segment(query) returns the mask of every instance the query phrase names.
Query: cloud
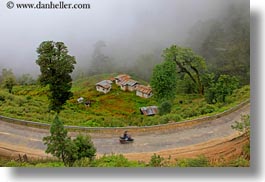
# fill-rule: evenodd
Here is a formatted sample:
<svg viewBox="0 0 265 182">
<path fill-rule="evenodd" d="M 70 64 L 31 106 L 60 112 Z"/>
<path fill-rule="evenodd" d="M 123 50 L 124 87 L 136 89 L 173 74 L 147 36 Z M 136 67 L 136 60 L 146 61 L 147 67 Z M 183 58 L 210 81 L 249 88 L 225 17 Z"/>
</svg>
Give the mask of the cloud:
<svg viewBox="0 0 265 182">
<path fill-rule="evenodd" d="M 232 1 L 214 0 L 144 0 L 77 0 L 65 0 L 64 3 L 90 3 L 92 9 L 72 10 L 64 10 L 10 9 L 6 8 L 5 2 L 1 2 L 0 7 L 0 20 L 1 24 L 0 33 L 0 68 L 6 67 L 13 69 L 15 73 L 20 74 L 24 73 L 39 74 L 38 67 L 35 63 L 37 56 L 36 49 L 41 42 L 47 40 L 62 41 L 67 45 L 71 55 L 76 57 L 78 65 L 88 65 L 93 51 L 93 45 L 99 40 L 106 42 L 107 46 L 105 51 L 117 61 L 128 62 L 132 62 L 137 59 L 140 55 L 151 52 L 157 49 L 165 48 L 174 43 L 182 44 L 188 36 L 189 29 L 199 20 L 206 20 L 215 17 L 221 16 L 223 11 Z M 25 0 L 14 0 L 15 3 L 31 3 L 37 1 Z M 50 0 L 42 1 L 43 2 L 50 2 Z M 232 2 L 240 2 L 236 0 Z"/>
</svg>

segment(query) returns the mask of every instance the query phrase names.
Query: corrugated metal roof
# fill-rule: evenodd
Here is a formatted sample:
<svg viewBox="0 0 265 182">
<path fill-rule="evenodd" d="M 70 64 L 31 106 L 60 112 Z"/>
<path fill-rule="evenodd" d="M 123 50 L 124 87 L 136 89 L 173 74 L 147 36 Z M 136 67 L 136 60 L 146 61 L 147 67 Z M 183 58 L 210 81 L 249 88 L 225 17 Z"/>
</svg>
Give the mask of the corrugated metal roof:
<svg viewBox="0 0 265 182">
<path fill-rule="evenodd" d="M 156 106 L 149 106 L 145 107 L 141 107 L 140 109 L 141 113 L 145 115 L 150 116 L 154 115 L 158 113 L 158 107 Z"/>
<path fill-rule="evenodd" d="M 133 86 L 138 83 L 137 81 L 130 79 L 126 79 L 124 80 L 119 84 L 124 86 L 126 85 L 131 86 Z"/>
<path fill-rule="evenodd" d="M 126 80 L 131 78 L 132 77 L 126 74 L 121 74 L 117 76 L 114 78 L 120 81 L 125 80 Z"/>
<path fill-rule="evenodd" d="M 95 85 L 100 86 L 107 89 L 111 87 L 112 80 L 111 82 L 111 80 L 104 80 L 102 81 L 97 83 L 97 84 Z"/>
<path fill-rule="evenodd" d="M 152 92 L 152 88 L 148 86 L 140 85 L 138 85 L 136 89 L 136 91 L 138 91 L 146 94 L 150 94 Z"/>
</svg>

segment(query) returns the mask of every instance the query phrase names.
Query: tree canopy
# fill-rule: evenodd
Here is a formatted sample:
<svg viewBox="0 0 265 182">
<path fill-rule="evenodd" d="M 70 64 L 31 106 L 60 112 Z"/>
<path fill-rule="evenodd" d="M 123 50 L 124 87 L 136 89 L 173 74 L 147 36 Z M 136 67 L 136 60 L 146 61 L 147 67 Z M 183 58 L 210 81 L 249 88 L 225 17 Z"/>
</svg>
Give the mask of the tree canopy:
<svg viewBox="0 0 265 182">
<path fill-rule="evenodd" d="M 12 93 L 13 87 L 16 83 L 16 80 L 15 75 L 14 75 L 12 70 L 10 68 L 9 70 L 4 68 L 3 70 L 2 68 L 2 84 L 4 88 L 8 89 L 8 92 L 11 93 Z"/>
<path fill-rule="evenodd" d="M 96 149 L 94 145 L 89 136 L 84 136 L 80 134 L 73 140 L 68 136 L 67 131 L 64 127 L 63 122 L 59 119 L 58 115 L 56 115 L 52 124 L 50 128 L 50 133 L 51 135 L 43 138 L 44 144 L 47 145 L 46 153 L 50 153 L 54 156 L 62 160 L 66 166 L 73 166 L 74 162 L 83 158 L 89 158 L 90 160 L 94 159 L 95 153 L 96 153 Z"/>
<path fill-rule="evenodd" d="M 203 94 L 204 92 L 204 87 L 202 83 L 201 77 L 205 70 L 206 70 L 206 66 L 205 61 L 201 56 L 195 54 L 191 49 L 187 48 L 183 48 L 176 45 L 172 45 L 171 47 L 164 50 L 163 55 L 163 56 L 166 62 L 167 61 L 174 62 L 176 65 L 176 69 L 177 73 L 184 74 L 188 75 L 192 82 L 194 83 L 199 94 Z"/>
<path fill-rule="evenodd" d="M 168 62 L 168 61 L 157 65 L 154 67 L 153 72 L 150 83 L 153 90 L 154 96 L 158 102 L 170 100 L 174 99 L 176 94 L 177 78 L 175 69 L 177 68 L 173 62 Z"/>
<path fill-rule="evenodd" d="M 74 71 L 74 64 L 76 64 L 75 58 L 68 54 L 68 50 L 63 42 L 44 41 L 40 45 L 37 50 L 38 58 L 36 62 L 40 67 L 41 74 L 39 78 L 41 84 L 45 85 L 49 85 L 50 95 L 48 96 L 50 101 L 50 109 L 55 111 L 59 113 L 65 103 L 72 95 L 70 90 L 72 85 L 72 79 L 70 74 Z"/>
<path fill-rule="evenodd" d="M 221 75 L 218 77 L 217 77 L 212 73 L 213 74 L 209 74 L 205 75 L 204 79 L 206 79 L 203 81 L 207 82 L 205 94 L 205 98 L 208 103 L 213 104 L 217 102 L 226 102 L 226 98 L 227 96 L 232 94 L 234 90 L 238 88 L 239 87 L 239 83 L 238 79 L 234 76 L 226 75 Z"/>
<path fill-rule="evenodd" d="M 50 153 L 54 156 L 63 160 L 64 163 L 67 163 L 67 150 L 70 143 L 70 137 L 67 136 L 67 131 L 64 127 L 63 124 L 59 118 L 58 115 L 56 115 L 52 124 L 50 128 L 50 134 L 52 135 L 43 138 L 44 144 L 47 145 L 46 153 Z"/>
</svg>

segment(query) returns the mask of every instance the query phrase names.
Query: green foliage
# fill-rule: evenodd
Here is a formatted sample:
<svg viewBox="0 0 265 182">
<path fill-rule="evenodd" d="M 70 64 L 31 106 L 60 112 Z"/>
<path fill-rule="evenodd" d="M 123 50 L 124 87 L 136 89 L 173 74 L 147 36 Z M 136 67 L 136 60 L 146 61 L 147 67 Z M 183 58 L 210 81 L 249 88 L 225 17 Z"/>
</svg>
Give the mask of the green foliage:
<svg viewBox="0 0 265 182">
<path fill-rule="evenodd" d="M 73 167 L 90 167 L 91 163 L 91 159 L 86 157 L 80 159 L 75 161 L 73 165 Z"/>
<path fill-rule="evenodd" d="M 234 90 L 238 88 L 239 84 L 238 79 L 234 76 L 225 75 L 221 75 L 218 79 L 218 80 L 216 84 L 217 98 L 217 100 L 223 102 L 227 101 L 225 99 L 227 96 L 232 94 Z"/>
<path fill-rule="evenodd" d="M 217 90 L 216 92 L 216 86 L 215 86 L 217 81 L 216 78 L 215 74 L 213 73 L 208 73 L 207 75 L 207 73 L 203 75 L 203 81 L 205 88 L 205 92 L 204 97 L 205 95 L 205 101 L 206 99 L 207 103 L 211 104 L 215 104 L 217 101 L 216 94 Z"/>
<path fill-rule="evenodd" d="M 226 101 L 226 97 L 230 95 L 232 95 L 233 91 L 239 87 L 239 83 L 237 78 L 233 76 L 225 75 L 220 75 L 217 81 L 214 80 L 214 78 L 213 74 L 209 74 L 208 78 L 209 84 L 208 82 L 208 86 L 206 89 L 205 98 L 208 103 L 213 104 L 217 102 L 221 102 L 225 103 Z"/>
<path fill-rule="evenodd" d="M 67 166 L 73 166 L 76 160 L 79 160 L 83 158 L 88 158 L 91 160 L 93 160 L 95 156 L 96 150 L 90 137 L 88 136 L 84 136 L 80 134 L 73 140 L 71 140 L 71 138 L 67 136 L 67 131 L 64 127 L 62 122 L 59 119 L 57 114 L 51 126 L 50 131 L 51 135 L 43 138 L 44 144 L 47 145 L 46 153 L 50 153 L 54 156 L 62 160 L 66 167 Z"/>
<path fill-rule="evenodd" d="M 144 167 L 144 164 L 142 164 L 138 162 L 134 161 L 130 161 L 122 155 L 121 154 L 117 155 L 113 154 L 108 156 L 106 155 L 105 155 L 101 157 L 100 158 L 95 160 L 91 163 L 91 167 Z"/>
<path fill-rule="evenodd" d="M 56 111 L 58 114 L 66 102 L 72 95 L 72 92 L 70 91 L 72 84 L 72 79 L 70 75 L 74 69 L 74 64 L 76 64 L 75 57 L 68 55 L 68 51 L 66 46 L 61 42 L 46 41 L 41 43 L 37 50 L 38 58 L 36 62 L 40 67 L 41 74 L 39 79 L 43 86 L 49 85 L 49 89 L 50 93 L 49 95 L 50 105 L 50 109 Z"/>
<path fill-rule="evenodd" d="M 249 167 L 250 165 L 250 161 L 247 159 L 246 159 L 242 156 L 238 158 L 229 162 L 230 163 L 225 166 L 227 167 Z"/>
<path fill-rule="evenodd" d="M 208 167 L 210 166 L 209 163 L 208 159 L 206 157 L 202 156 L 198 156 L 198 157 L 193 159 L 189 158 L 187 159 L 183 159 L 177 160 L 177 167 Z"/>
<path fill-rule="evenodd" d="M 64 167 L 64 164 L 62 162 L 49 159 L 41 160 L 30 160 L 27 162 L 22 162 L 15 160 L 11 159 L 13 160 L 7 159 L 2 159 L 0 156 L 0 167 L 28 167 L 33 168 L 31 167 L 41 168 L 46 167 L 44 168 L 51 167 Z"/>
<path fill-rule="evenodd" d="M 235 124 L 230 126 L 233 128 L 231 129 L 234 129 L 245 134 L 249 137 L 250 137 L 250 115 L 242 115 L 241 118 L 241 122 L 235 121 Z"/>
<path fill-rule="evenodd" d="M 196 87 L 199 94 L 204 94 L 204 87 L 202 83 L 202 79 L 201 77 L 204 72 L 206 68 L 205 60 L 201 57 L 195 54 L 191 49 L 185 48 L 180 47 L 176 45 L 172 45 L 171 47 L 164 50 L 163 55 L 165 61 L 173 62 L 176 64 L 177 68 L 176 72 L 180 74 L 184 74 L 189 76 L 190 79 Z"/>
<path fill-rule="evenodd" d="M 12 93 L 12 90 L 15 84 L 16 84 L 16 80 L 12 70 L 11 69 L 7 70 L 8 69 L 2 69 L 2 84 L 4 88 L 8 89 L 8 92 L 11 93 Z"/>
<path fill-rule="evenodd" d="M 37 163 L 34 167 L 39 168 L 45 168 L 50 167 L 52 168 L 57 167 L 61 167 L 59 168 L 64 167 L 65 167 L 63 163 L 61 162 L 45 162 L 43 163 L 42 161 L 41 163 Z"/>
<path fill-rule="evenodd" d="M 166 100 L 172 100 L 175 98 L 176 94 L 176 86 L 177 77 L 175 69 L 175 64 L 172 62 L 163 62 L 163 63 L 156 65 L 153 71 L 153 74 L 151 78 L 151 82 L 150 83 L 153 90 L 154 96 L 158 102 L 160 102 Z"/>
<path fill-rule="evenodd" d="M 170 167 L 173 165 L 170 163 L 171 157 L 170 155 L 167 159 L 166 159 L 155 153 L 151 156 L 151 158 L 148 164 L 148 167 Z"/>
<path fill-rule="evenodd" d="M 164 115 L 170 113 L 171 111 L 172 105 L 169 101 L 166 101 L 162 102 L 162 103 L 159 108 L 159 113 L 160 115 Z"/>
<path fill-rule="evenodd" d="M 241 122 L 235 121 L 235 124 L 231 125 L 232 129 L 236 130 L 243 134 L 246 138 L 247 137 L 248 142 L 244 145 L 242 149 L 242 153 L 240 157 L 241 158 L 239 158 L 231 163 L 231 165 L 236 167 L 239 166 L 245 167 L 249 166 L 250 154 L 250 115 L 242 115 L 241 118 Z"/>
<path fill-rule="evenodd" d="M 159 155 L 153 154 L 151 157 L 151 159 L 149 163 L 149 166 L 154 167 L 162 167 L 163 165 L 164 158 Z"/>
<path fill-rule="evenodd" d="M 82 135 L 79 134 L 73 141 L 76 147 L 77 147 L 77 152 L 76 150 L 77 159 L 75 160 L 79 160 L 83 158 L 87 158 L 91 160 L 93 160 L 95 156 L 96 152 L 96 148 L 95 148 L 93 143 L 90 137 L 91 136 L 85 135 L 86 136 Z"/>
<path fill-rule="evenodd" d="M 72 90 L 74 94 L 73 98 L 67 101 L 63 109 L 60 113 L 60 117 L 65 125 L 87 126 L 96 127 L 113 127 L 118 126 L 122 127 L 127 126 L 148 126 L 175 121 L 190 119 L 204 115 L 213 115 L 225 111 L 250 98 L 250 86 L 248 85 L 233 91 L 232 95 L 228 95 L 226 98 L 226 103 L 222 103 L 208 104 L 202 96 L 197 94 L 178 94 L 172 103 L 171 112 L 162 116 L 158 115 L 149 117 L 140 114 L 139 108 L 144 106 L 159 105 L 154 99 L 155 98 L 145 99 L 137 96 L 132 92 L 125 92 L 115 85 L 108 94 L 101 94 L 96 91 L 94 86 L 98 81 L 112 77 L 118 74 L 106 74 L 104 75 L 99 75 L 74 81 Z M 48 105 L 49 103 L 46 95 L 49 93 L 49 88 L 38 85 L 30 85 L 24 86 L 16 85 L 13 89 L 13 94 L 9 94 L 7 90 L 3 89 L 0 89 L 0 115 L 26 120 L 52 124 L 54 112 L 48 112 Z M 82 104 L 78 104 L 76 100 L 81 96 L 91 101 L 92 104 L 89 108 Z"/>
<path fill-rule="evenodd" d="M 67 135 L 67 131 L 64 127 L 62 122 L 59 119 L 58 115 L 56 115 L 54 120 L 51 126 L 50 131 L 51 135 L 43 138 L 44 144 L 47 145 L 46 153 L 50 153 L 54 156 L 60 159 L 64 162 L 65 165 L 70 164 L 71 166 L 72 158 L 73 158 L 71 154 L 69 157 L 69 153 L 70 155 L 72 151 L 73 144 L 71 140 Z"/>
</svg>

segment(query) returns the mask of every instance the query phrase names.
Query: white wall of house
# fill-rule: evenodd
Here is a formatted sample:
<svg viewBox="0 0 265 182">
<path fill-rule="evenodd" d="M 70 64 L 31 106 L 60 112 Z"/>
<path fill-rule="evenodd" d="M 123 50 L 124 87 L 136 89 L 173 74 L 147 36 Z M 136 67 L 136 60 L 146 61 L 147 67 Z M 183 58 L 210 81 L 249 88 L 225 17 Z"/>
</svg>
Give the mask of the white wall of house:
<svg viewBox="0 0 265 182">
<path fill-rule="evenodd" d="M 128 90 L 132 92 L 133 90 L 134 92 L 136 88 L 135 84 L 134 86 L 128 86 Z"/>
<path fill-rule="evenodd" d="M 136 95 L 144 98 L 150 98 L 152 95 L 152 93 L 148 94 L 146 94 L 142 92 L 138 91 L 136 91 Z"/>
<path fill-rule="evenodd" d="M 125 85 L 121 85 L 121 89 L 124 91 L 131 91 L 131 92 L 136 90 L 136 85 L 132 86 Z"/>
<path fill-rule="evenodd" d="M 107 93 L 111 90 L 111 86 L 109 89 L 104 88 L 100 86 L 96 86 L 96 90 L 100 92 L 102 92 L 106 94 Z"/>
<path fill-rule="evenodd" d="M 127 91 L 128 88 L 127 85 L 121 85 L 120 89 L 121 87 L 121 90 L 126 91 Z"/>
<path fill-rule="evenodd" d="M 143 97 L 143 93 L 139 91 L 136 91 L 136 95 L 142 97 Z"/>
</svg>

